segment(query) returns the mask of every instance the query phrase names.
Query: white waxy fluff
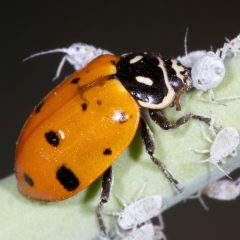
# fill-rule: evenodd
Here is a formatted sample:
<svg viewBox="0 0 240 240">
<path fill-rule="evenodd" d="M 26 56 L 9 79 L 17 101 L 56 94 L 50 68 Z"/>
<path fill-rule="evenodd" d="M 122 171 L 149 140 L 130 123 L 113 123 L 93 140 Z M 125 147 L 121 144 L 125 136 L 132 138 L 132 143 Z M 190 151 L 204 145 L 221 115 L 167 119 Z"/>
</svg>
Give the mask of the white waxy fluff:
<svg viewBox="0 0 240 240">
<path fill-rule="evenodd" d="M 193 83 L 193 86 L 198 90 L 203 91 L 207 91 L 212 89 L 216 87 L 223 81 L 225 74 L 225 67 L 222 59 L 212 52 L 207 52 L 207 53 L 200 57 L 201 58 L 196 59 L 192 66 L 191 74 Z"/>
</svg>

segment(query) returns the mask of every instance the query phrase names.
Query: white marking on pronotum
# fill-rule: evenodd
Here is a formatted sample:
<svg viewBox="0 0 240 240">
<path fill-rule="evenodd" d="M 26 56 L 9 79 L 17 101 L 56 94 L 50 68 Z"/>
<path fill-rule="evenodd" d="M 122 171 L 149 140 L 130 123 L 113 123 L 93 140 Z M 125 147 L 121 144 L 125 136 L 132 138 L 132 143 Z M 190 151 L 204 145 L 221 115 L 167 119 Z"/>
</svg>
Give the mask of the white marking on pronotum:
<svg viewBox="0 0 240 240">
<path fill-rule="evenodd" d="M 133 64 L 139 61 L 144 57 L 142 56 L 137 56 L 133 58 L 128 62 L 131 64 Z"/>
<path fill-rule="evenodd" d="M 193 149 L 195 152 L 205 154 L 209 154 L 209 158 L 205 160 L 201 160 L 200 163 L 204 163 L 208 162 L 214 165 L 228 177 L 230 178 L 230 176 L 218 165 L 220 164 L 224 164 L 225 162 L 225 158 L 226 158 L 230 156 L 236 156 L 237 152 L 238 151 L 236 151 L 240 141 L 239 138 L 239 134 L 236 128 L 232 127 L 228 127 L 224 128 L 216 133 L 215 131 L 215 138 L 213 141 L 202 131 L 203 136 L 205 136 L 205 139 L 212 144 L 210 148 L 210 150 L 205 149 L 203 150 L 199 150 Z"/>
<path fill-rule="evenodd" d="M 175 71 L 176 72 L 176 76 L 180 79 L 181 79 L 182 82 L 184 82 L 184 77 L 182 73 L 181 72 L 185 71 L 185 68 L 183 66 L 179 65 L 178 66 L 178 61 L 176 59 L 172 59 L 171 62 L 172 63 L 172 67 Z"/>
<path fill-rule="evenodd" d="M 59 48 L 51 50 L 44 51 L 42 52 L 36 53 L 24 59 L 23 61 L 26 61 L 32 58 L 43 55 L 54 53 L 63 53 L 65 54 L 62 59 L 57 69 L 56 75 L 54 76 L 53 80 L 55 80 L 59 77 L 63 67 L 65 63 L 66 62 L 70 63 L 74 68 L 75 70 L 79 70 L 86 66 L 87 64 L 97 57 L 104 54 L 110 54 L 112 53 L 107 50 L 106 50 L 99 48 L 94 47 L 94 46 L 83 43 L 75 43 L 70 46 L 71 47 L 65 48 Z"/>
<path fill-rule="evenodd" d="M 153 102 L 153 98 L 152 101 L 150 98 L 149 102 L 138 101 L 141 106 L 152 109 L 162 109 L 170 105 L 174 100 L 176 94 L 174 90 L 171 85 L 170 85 L 167 71 L 165 67 L 164 61 L 159 57 L 156 58 L 160 61 L 159 62 L 158 67 L 162 69 L 164 80 L 168 90 L 168 92 L 167 94 L 161 102 L 157 104 L 151 103 Z"/>
<path fill-rule="evenodd" d="M 136 81 L 139 81 L 137 82 L 142 83 L 146 85 L 151 86 L 153 85 L 153 81 L 149 78 L 141 76 L 137 76 L 135 77 Z"/>
<path fill-rule="evenodd" d="M 240 178 L 239 178 L 235 180 L 236 181 L 226 179 L 217 181 L 211 184 L 202 191 L 202 194 L 204 194 L 208 196 L 210 198 L 218 200 L 227 201 L 233 200 L 240 196 Z"/>
</svg>

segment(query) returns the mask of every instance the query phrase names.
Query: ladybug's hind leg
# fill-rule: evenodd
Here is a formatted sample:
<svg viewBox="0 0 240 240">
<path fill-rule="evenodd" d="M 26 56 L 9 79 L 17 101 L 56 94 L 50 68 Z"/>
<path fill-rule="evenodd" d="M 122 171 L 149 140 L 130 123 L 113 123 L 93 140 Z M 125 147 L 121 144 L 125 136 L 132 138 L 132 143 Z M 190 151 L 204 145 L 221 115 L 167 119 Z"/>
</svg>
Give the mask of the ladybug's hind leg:
<svg viewBox="0 0 240 240">
<path fill-rule="evenodd" d="M 173 186 L 177 191 L 177 192 L 181 193 L 182 192 L 180 188 L 178 186 L 178 182 L 168 170 L 164 164 L 158 159 L 154 156 L 155 148 L 154 144 L 153 135 L 150 129 L 144 120 L 141 117 L 140 121 L 141 127 L 141 133 L 146 149 L 146 150 L 154 164 L 160 169 L 168 180 Z"/>
<path fill-rule="evenodd" d="M 112 167 L 109 167 L 104 173 L 102 179 L 102 189 L 101 194 L 100 201 L 96 209 L 96 213 L 98 222 L 100 229 L 104 236 L 107 236 L 107 232 L 106 227 L 103 220 L 102 213 L 102 209 L 104 204 L 108 202 L 111 189 L 112 179 Z"/>
</svg>

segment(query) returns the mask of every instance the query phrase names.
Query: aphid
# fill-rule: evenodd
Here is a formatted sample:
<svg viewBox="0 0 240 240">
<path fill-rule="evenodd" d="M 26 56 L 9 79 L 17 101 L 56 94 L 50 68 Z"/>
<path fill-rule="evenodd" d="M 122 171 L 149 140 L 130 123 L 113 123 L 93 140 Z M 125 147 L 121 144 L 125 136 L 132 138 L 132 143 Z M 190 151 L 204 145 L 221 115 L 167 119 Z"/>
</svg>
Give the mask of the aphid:
<svg viewBox="0 0 240 240">
<path fill-rule="evenodd" d="M 227 201 L 234 200 L 238 197 L 240 196 L 240 178 L 239 178 L 235 180 L 235 181 L 227 179 L 220 180 L 215 182 L 211 184 L 207 187 L 203 189 L 202 194 L 206 195 L 210 198 L 218 200 Z"/>
<path fill-rule="evenodd" d="M 17 143 L 15 168 L 19 189 L 23 194 L 30 198 L 47 201 L 56 201 L 69 198 L 86 188 L 100 176 L 103 174 L 101 199 L 97 209 L 97 216 L 102 233 L 106 231 L 101 214 L 103 205 L 108 201 L 110 193 L 112 177 L 111 165 L 129 145 L 135 135 L 139 124 L 141 128 L 141 134 L 148 154 L 153 163 L 159 168 L 174 188 L 179 192 L 178 182 L 163 163 L 155 155 L 155 149 L 153 136 L 150 129 L 145 121 L 140 115 L 140 109 L 145 108 L 149 110 L 150 118 L 165 130 L 177 128 L 192 119 L 200 120 L 209 126 L 212 119 L 194 114 L 187 114 L 171 124 L 160 110 L 174 104 L 177 110 L 181 110 L 180 96 L 193 86 L 188 69 L 175 59 L 167 59 L 151 53 L 129 53 L 121 56 L 109 55 L 102 55 L 94 60 L 81 70 L 74 73 L 65 79 L 61 84 L 51 91 L 33 111 L 25 124 Z"/>
<path fill-rule="evenodd" d="M 179 61 L 185 66 L 189 68 L 192 68 L 195 62 L 200 58 L 206 55 L 207 53 L 207 51 L 203 50 L 196 50 L 198 51 L 194 51 L 187 53 L 185 54 L 187 55 L 177 57 L 178 62 Z"/>
<path fill-rule="evenodd" d="M 222 179 L 217 181 L 213 183 L 201 190 L 196 194 L 190 197 L 190 199 L 198 199 L 205 210 L 208 211 L 209 209 L 203 198 L 204 195 L 212 199 L 223 201 L 229 201 L 234 200 L 238 197 L 240 196 L 240 178 L 239 178 L 235 180 L 234 181 L 229 179 Z"/>
<path fill-rule="evenodd" d="M 203 135 L 204 135 L 206 140 L 212 144 L 210 150 L 198 150 L 194 149 L 194 151 L 198 153 L 209 154 L 209 158 L 205 160 L 201 160 L 200 163 L 204 163 L 208 162 L 214 165 L 228 177 L 230 178 L 228 174 L 218 165 L 220 164 L 224 164 L 225 162 L 225 158 L 229 157 L 230 156 L 236 156 L 237 152 L 237 148 L 239 144 L 239 134 L 236 128 L 232 127 L 226 127 L 219 131 L 220 132 L 215 132 L 215 139 L 212 141 L 203 131 Z"/>
<path fill-rule="evenodd" d="M 227 59 L 237 56 L 239 56 L 240 52 L 240 33 L 237 37 L 231 40 L 226 39 L 227 41 L 222 48 L 219 48 L 216 53 L 216 54 L 224 60 Z"/>
<path fill-rule="evenodd" d="M 133 229 L 129 230 L 121 231 L 117 231 L 117 233 L 112 236 L 98 236 L 96 240 L 166 240 L 166 236 L 165 235 L 162 231 L 161 227 L 156 226 L 149 222 Z"/>
<path fill-rule="evenodd" d="M 57 79 L 60 75 L 65 62 L 67 62 L 74 67 L 75 70 L 79 70 L 86 66 L 87 64 L 97 57 L 104 54 L 111 54 L 111 52 L 110 51 L 99 48 L 94 47 L 94 46 L 83 43 L 75 43 L 73 44 L 67 48 L 61 48 L 50 50 L 45 51 L 37 53 L 36 53 L 24 59 L 24 61 L 26 61 L 32 58 L 43 55 L 54 53 L 63 53 L 65 54 L 62 59 L 58 67 L 56 74 L 53 79 L 53 81 Z"/>
<path fill-rule="evenodd" d="M 118 213 L 115 213 L 116 216 L 118 216 L 117 222 L 121 229 L 127 230 L 131 229 L 148 221 L 155 217 L 160 215 L 162 211 L 162 200 L 161 196 L 156 195 L 154 196 L 149 196 L 139 200 L 133 202 L 128 205 L 124 204 L 124 208 Z"/>
<path fill-rule="evenodd" d="M 147 223 L 145 224 L 144 224 L 139 227 L 137 227 L 128 231 L 125 231 L 118 234 L 114 239 L 115 240 L 166 240 L 166 238 L 164 234 L 160 228 L 156 227 L 151 223 Z"/>
<path fill-rule="evenodd" d="M 213 90 L 216 87 L 223 81 L 225 74 L 225 67 L 222 59 L 217 56 L 214 52 L 209 51 L 204 55 L 195 60 L 195 61 L 192 66 L 191 72 L 191 76 L 193 81 L 193 87 L 198 90 L 199 90 L 198 96 L 201 97 L 202 93 L 207 91 L 209 95 L 209 100 L 213 102 L 216 101 Z"/>
<path fill-rule="evenodd" d="M 214 95 L 213 88 L 217 87 L 223 80 L 225 75 L 225 67 L 222 58 L 217 54 L 212 51 L 199 50 L 188 53 L 187 46 L 187 35 L 188 31 L 186 31 L 184 44 L 185 48 L 185 56 L 179 57 L 177 58 L 182 64 L 191 69 L 191 76 L 193 83 L 193 87 L 200 92 L 196 96 L 203 100 L 201 97 L 204 92 L 208 92 L 210 102 L 217 102 Z"/>
</svg>

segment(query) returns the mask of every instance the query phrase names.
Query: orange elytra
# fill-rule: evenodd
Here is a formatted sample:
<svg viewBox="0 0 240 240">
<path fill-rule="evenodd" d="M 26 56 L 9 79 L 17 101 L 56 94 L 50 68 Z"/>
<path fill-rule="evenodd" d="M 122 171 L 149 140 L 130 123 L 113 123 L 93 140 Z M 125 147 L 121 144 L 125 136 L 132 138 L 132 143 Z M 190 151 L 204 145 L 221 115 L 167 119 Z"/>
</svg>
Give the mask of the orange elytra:
<svg viewBox="0 0 240 240">
<path fill-rule="evenodd" d="M 50 201 L 62 200 L 70 197 L 81 191 L 88 186 L 102 174 L 117 158 L 131 142 L 136 132 L 139 121 L 139 107 L 134 99 L 122 85 L 118 80 L 109 79 L 102 81 L 106 76 L 110 76 L 116 74 L 116 68 L 113 62 L 117 62 L 119 58 L 112 55 L 105 55 L 96 59 L 85 68 L 76 72 L 70 76 L 56 88 L 34 109 L 21 132 L 17 145 L 15 170 L 18 182 L 19 190 L 26 196 L 34 199 Z"/>
<path fill-rule="evenodd" d="M 66 199 L 85 189 L 108 169 L 123 151 L 129 146 L 136 132 L 140 122 L 141 131 L 147 152 L 152 160 L 162 171 L 171 184 L 179 191 L 178 182 L 159 160 L 154 155 L 154 142 L 149 128 L 140 116 L 140 107 L 149 109 L 150 117 L 164 129 L 175 128 L 187 122 L 193 115 L 188 115 L 172 126 L 159 110 L 175 104 L 177 110 L 181 110 L 179 99 L 182 93 L 192 87 L 192 83 L 189 69 L 185 67 L 175 59 L 165 59 L 157 54 L 145 53 L 136 54 L 130 53 L 119 56 L 109 55 L 103 55 L 95 59 L 84 68 L 74 73 L 65 80 L 49 93 L 38 106 L 34 109 L 23 128 L 17 143 L 15 170 L 18 182 L 19 190 L 28 197 L 39 200 L 54 201 Z M 101 201 L 102 203 L 106 202 L 109 195 L 109 186 L 105 184 L 105 189 Z M 110 182 L 111 178 L 110 173 L 105 178 L 106 182 Z M 204 119 L 201 117 L 194 117 L 198 119 Z"/>
</svg>

